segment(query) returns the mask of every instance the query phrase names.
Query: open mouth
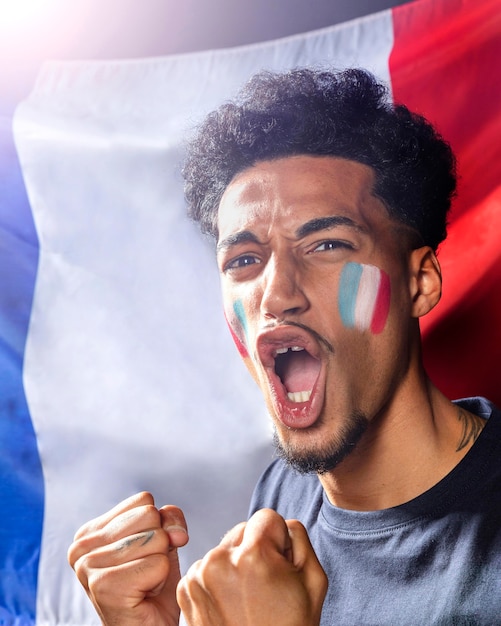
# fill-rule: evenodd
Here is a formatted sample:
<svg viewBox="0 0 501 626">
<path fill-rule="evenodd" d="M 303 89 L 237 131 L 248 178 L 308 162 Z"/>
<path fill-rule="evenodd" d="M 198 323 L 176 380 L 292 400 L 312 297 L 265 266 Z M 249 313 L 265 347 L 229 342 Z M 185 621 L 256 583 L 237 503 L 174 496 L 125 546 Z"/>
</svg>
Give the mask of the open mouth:
<svg viewBox="0 0 501 626">
<path fill-rule="evenodd" d="M 275 372 L 279 378 L 285 390 L 288 400 L 294 403 L 304 403 L 309 401 L 314 387 L 320 373 L 321 365 L 319 360 L 311 355 L 304 347 L 296 345 L 279 347 L 274 351 L 275 361 Z"/>
<path fill-rule="evenodd" d="M 315 337 L 314 333 L 292 324 L 286 324 L 264 332 L 257 338 L 257 356 L 261 363 L 267 380 L 265 384 L 270 393 L 271 409 L 272 415 L 288 428 L 297 430 L 309 428 L 317 422 L 323 407 L 326 370 L 323 357 L 323 342 Z"/>
</svg>

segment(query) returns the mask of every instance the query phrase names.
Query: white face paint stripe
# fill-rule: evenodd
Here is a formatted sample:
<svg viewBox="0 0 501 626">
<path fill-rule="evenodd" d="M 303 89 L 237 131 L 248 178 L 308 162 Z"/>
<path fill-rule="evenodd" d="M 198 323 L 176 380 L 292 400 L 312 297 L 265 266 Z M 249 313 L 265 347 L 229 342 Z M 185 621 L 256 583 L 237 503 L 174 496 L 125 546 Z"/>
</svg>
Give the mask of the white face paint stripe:
<svg viewBox="0 0 501 626">
<path fill-rule="evenodd" d="M 360 280 L 358 287 L 358 291 L 355 308 L 355 326 L 362 330 L 367 330 L 371 325 L 381 279 L 381 274 L 379 268 L 371 265 L 363 265 Z"/>
</svg>

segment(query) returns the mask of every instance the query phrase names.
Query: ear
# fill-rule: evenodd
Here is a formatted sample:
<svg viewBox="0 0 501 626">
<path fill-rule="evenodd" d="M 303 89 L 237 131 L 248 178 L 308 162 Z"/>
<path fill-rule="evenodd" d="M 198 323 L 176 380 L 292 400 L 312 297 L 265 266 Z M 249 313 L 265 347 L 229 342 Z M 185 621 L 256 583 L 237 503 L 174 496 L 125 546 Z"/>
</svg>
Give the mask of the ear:
<svg viewBox="0 0 501 626">
<path fill-rule="evenodd" d="M 409 261 L 410 293 L 412 300 L 412 313 L 413 317 L 422 317 L 434 308 L 440 299 L 442 290 L 442 283 L 441 268 L 435 253 L 432 248 L 426 246 L 411 251 Z"/>
</svg>

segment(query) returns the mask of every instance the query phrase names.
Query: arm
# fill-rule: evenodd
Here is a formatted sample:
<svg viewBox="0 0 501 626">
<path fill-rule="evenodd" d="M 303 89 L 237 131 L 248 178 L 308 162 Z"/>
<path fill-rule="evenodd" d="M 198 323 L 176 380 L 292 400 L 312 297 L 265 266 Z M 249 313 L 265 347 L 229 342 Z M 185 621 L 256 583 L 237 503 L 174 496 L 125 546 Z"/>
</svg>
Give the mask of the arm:
<svg viewBox="0 0 501 626">
<path fill-rule="evenodd" d="M 204 558 L 193 565 L 178 586 L 178 601 L 189 626 L 306 626 L 318 626 L 323 603 L 327 589 L 327 580 L 310 543 L 305 528 L 296 520 L 286 520 L 273 511 L 264 509 L 254 514 L 248 522 L 238 525 L 224 537 L 219 546 L 209 552 Z"/>
<path fill-rule="evenodd" d="M 99 614 L 104 625 L 119 624 L 123 626 L 177 626 L 179 619 L 179 609 L 176 599 L 176 589 L 180 576 L 177 548 L 186 544 L 188 540 L 184 515 L 178 507 L 168 506 L 158 509 L 154 506 L 153 497 L 148 493 L 141 493 L 124 501 L 107 513 L 81 527 L 68 551 L 68 559 Z"/>
</svg>

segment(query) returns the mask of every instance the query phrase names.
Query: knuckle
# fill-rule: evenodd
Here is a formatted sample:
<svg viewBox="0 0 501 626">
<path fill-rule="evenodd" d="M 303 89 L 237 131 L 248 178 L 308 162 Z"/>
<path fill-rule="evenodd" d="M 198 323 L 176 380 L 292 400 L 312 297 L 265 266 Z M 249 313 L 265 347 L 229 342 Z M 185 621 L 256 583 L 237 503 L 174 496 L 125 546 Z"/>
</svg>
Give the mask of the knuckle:
<svg viewBox="0 0 501 626">
<path fill-rule="evenodd" d="M 74 541 L 76 541 L 87 535 L 92 534 L 100 528 L 100 523 L 101 517 L 89 521 L 79 527 L 74 536 Z"/>
<path fill-rule="evenodd" d="M 112 569 L 96 569 L 91 571 L 88 573 L 87 586 L 87 592 L 91 599 L 100 606 L 104 606 L 110 603 L 115 594 L 113 592 L 116 586 L 116 577 Z"/>
<path fill-rule="evenodd" d="M 178 602 L 181 608 L 188 603 L 193 594 L 196 589 L 200 588 L 200 570 L 202 566 L 202 559 L 192 564 L 183 578 L 179 581 L 176 592 Z"/>
<path fill-rule="evenodd" d="M 186 598 L 188 594 L 188 593 L 187 589 L 190 583 L 191 579 L 191 578 L 188 572 L 184 577 L 182 577 L 178 583 L 176 590 L 176 595 L 179 602 L 179 598 Z"/>
<path fill-rule="evenodd" d="M 294 531 L 305 532 L 306 530 L 304 526 L 299 520 L 295 519 L 290 519 L 286 521 L 286 523 L 289 529 Z"/>
<path fill-rule="evenodd" d="M 190 579 L 194 582 L 204 587 L 210 587 L 218 584 L 219 581 L 226 576 L 230 563 L 230 558 L 231 550 L 221 546 L 217 546 L 208 552 L 202 560 L 197 563 L 197 567 L 192 569 Z"/>
<path fill-rule="evenodd" d="M 70 546 L 68 550 L 67 557 L 70 564 L 74 569 L 75 563 L 85 555 L 91 551 L 95 545 L 96 535 L 88 535 L 80 538 L 74 541 Z"/>
<path fill-rule="evenodd" d="M 240 543 L 247 524 L 247 522 L 241 522 L 236 525 L 225 533 L 221 542 L 221 544 L 226 545 L 236 545 Z"/>
<path fill-rule="evenodd" d="M 84 555 L 77 560 L 72 566 L 79 581 L 82 585 L 88 592 L 89 589 L 89 580 L 92 576 L 92 570 L 90 566 L 88 555 Z"/>
<path fill-rule="evenodd" d="M 181 611 L 185 612 L 190 604 L 191 600 L 190 586 L 192 583 L 190 579 L 184 577 L 178 584 L 176 591 L 176 599 Z"/>
<path fill-rule="evenodd" d="M 249 523 L 254 523 L 258 522 L 263 523 L 276 523 L 277 520 L 281 520 L 283 519 L 277 512 L 272 509 L 267 508 L 263 508 L 255 512 L 250 518 Z"/>
<path fill-rule="evenodd" d="M 286 523 L 283 517 L 278 513 L 270 509 L 261 509 L 254 514 L 250 519 L 247 524 L 245 536 L 246 541 L 251 541 L 251 538 L 258 539 L 263 536 L 267 536 L 274 537 L 278 539 L 284 535 L 287 531 Z"/>
<path fill-rule="evenodd" d="M 329 581 L 327 575 L 323 569 L 321 569 L 321 582 L 319 586 L 319 595 L 323 598 L 326 594 L 328 589 L 329 583 Z"/>
<path fill-rule="evenodd" d="M 67 553 L 67 560 L 71 567 L 74 568 L 74 566 L 78 558 L 78 553 L 76 545 L 74 541 L 69 547 Z"/>
<path fill-rule="evenodd" d="M 126 511 L 113 518 L 103 527 L 102 531 L 108 538 L 117 537 L 123 533 L 125 529 L 140 525 L 144 528 L 160 527 L 160 514 L 153 504 L 145 504 Z"/>
</svg>

